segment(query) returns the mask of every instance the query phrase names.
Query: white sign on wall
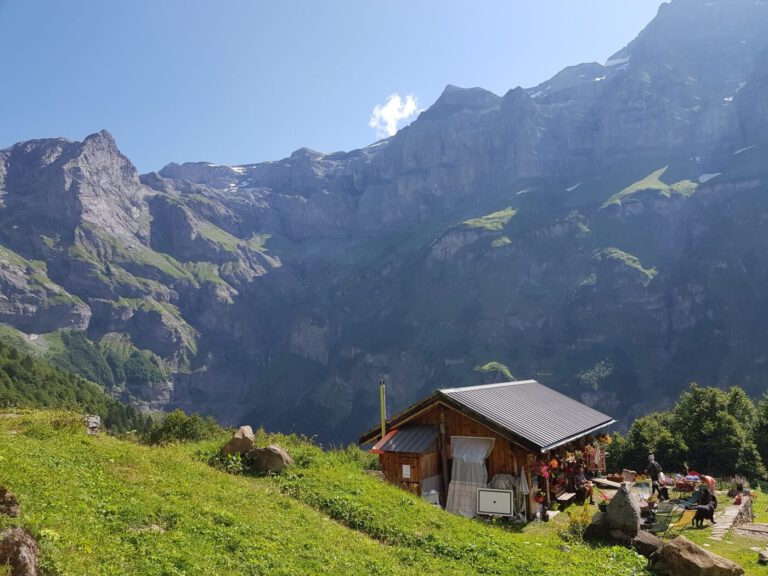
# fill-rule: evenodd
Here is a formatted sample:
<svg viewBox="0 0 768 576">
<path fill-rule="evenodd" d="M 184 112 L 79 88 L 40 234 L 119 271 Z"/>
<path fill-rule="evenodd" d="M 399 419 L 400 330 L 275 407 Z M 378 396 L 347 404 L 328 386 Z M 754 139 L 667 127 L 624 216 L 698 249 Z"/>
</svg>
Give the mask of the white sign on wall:
<svg viewBox="0 0 768 576">
<path fill-rule="evenodd" d="M 405 479 L 410 479 L 411 477 L 411 469 L 410 465 L 404 464 L 402 466 L 402 478 Z"/>
</svg>

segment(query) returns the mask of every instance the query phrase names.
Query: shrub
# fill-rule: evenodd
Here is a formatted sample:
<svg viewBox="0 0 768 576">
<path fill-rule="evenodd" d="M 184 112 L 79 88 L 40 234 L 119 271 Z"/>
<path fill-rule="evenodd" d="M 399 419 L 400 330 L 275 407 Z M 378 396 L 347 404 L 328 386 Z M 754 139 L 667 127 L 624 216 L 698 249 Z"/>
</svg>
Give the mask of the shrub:
<svg viewBox="0 0 768 576">
<path fill-rule="evenodd" d="M 222 431 L 213 417 L 203 417 L 197 414 L 188 415 L 181 410 L 176 410 L 166 415 L 160 422 L 154 423 L 144 438 L 145 442 L 152 445 L 189 441 L 198 441 L 212 438 Z"/>
<path fill-rule="evenodd" d="M 362 470 L 378 470 L 380 467 L 379 459 L 377 455 L 373 454 L 369 451 L 362 450 L 360 447 L 354 444 L 350 444 L 344 449 L 339 451 L 339 454 L 348 462 L 356 465 Z"/>
<path fill-rule="evenodd" d="M 584 534 L 592 519 L 592 513 L 589 505 L 586 501 L 582 507 L 568 512 L 569 520 L 567 527 L 560 534 L 563 539 L 582 542 Z"/>
<path fill-rule="evenodd" d="M 208 457 L 207 461 L 209 465 L 219 470 L 229 473 L 229 474 L 242 475 L 245 470 L 242 459 L 242 455 L 238 453 L 225 455 L 217 450 Z"/>
</svg>

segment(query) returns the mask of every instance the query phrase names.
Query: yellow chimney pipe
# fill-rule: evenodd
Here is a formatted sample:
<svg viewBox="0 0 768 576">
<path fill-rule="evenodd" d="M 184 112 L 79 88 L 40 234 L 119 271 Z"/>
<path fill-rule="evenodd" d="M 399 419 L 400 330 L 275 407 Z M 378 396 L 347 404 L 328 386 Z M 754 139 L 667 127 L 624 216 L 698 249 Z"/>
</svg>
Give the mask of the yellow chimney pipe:
<svg viewBox="0 0 768 576">
<path fill-rule="evenodd" d="M 380 382 L 380 415 L 381 435 L 382 439 L 386 433 L 386 403 L 385 384 L 382 379 Z"/>
</svg>

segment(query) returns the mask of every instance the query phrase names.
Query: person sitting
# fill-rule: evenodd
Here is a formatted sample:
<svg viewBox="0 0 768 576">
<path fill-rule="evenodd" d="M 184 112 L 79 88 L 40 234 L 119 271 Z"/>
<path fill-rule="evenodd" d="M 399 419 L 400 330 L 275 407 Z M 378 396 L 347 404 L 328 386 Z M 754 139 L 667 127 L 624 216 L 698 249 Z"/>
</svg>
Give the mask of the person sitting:
<svg viewBox="0 0 768 576">
<path fill-rule="evenodd" d="M 579 465 L 573 477 L 573 484 L 577 495 L 576 500 L 577 502 L 582 503 L 589 497 L 589 503 L 594 505 L 593 494 L 593 486 L 591 481 L 586 476 L 583 464 Z"/>
</svg>

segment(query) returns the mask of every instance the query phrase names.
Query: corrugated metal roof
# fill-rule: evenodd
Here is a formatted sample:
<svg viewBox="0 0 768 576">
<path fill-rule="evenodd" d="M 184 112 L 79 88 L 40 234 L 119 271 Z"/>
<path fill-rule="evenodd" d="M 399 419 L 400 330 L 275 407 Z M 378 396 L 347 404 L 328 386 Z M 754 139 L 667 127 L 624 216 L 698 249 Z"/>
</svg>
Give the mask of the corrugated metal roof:
<svg viewBox="0 0 768 576">
<path fill-rule="evenodd" d="M 544 451 L 597 430 L 614 422 L 613 418 L 589 407 L 533 380 L 439 390 L 441 395 L 520 437 L 529 441 Z"/>
<path fill-rule="evenodd" d="M 439 428 L 431 426 L 409 426 L 398 429 L 383 445 L 378 448 L 380 452 L 389 452 L 416 453 L 420 454 L 428 452 L 434 443 L 439 433 Z"/>
</svg>

